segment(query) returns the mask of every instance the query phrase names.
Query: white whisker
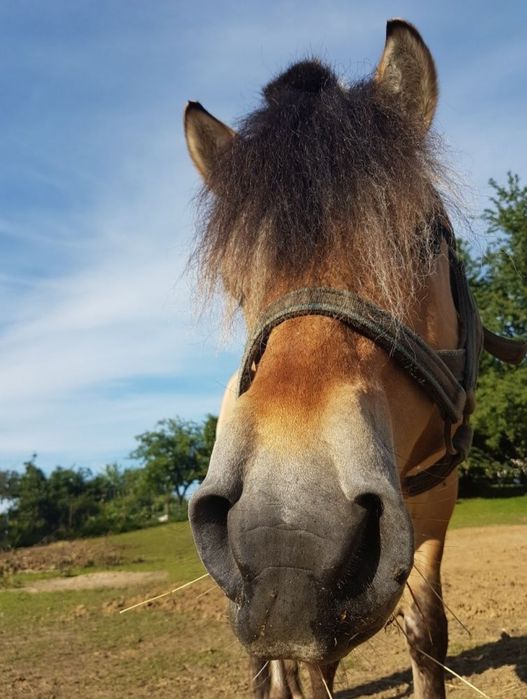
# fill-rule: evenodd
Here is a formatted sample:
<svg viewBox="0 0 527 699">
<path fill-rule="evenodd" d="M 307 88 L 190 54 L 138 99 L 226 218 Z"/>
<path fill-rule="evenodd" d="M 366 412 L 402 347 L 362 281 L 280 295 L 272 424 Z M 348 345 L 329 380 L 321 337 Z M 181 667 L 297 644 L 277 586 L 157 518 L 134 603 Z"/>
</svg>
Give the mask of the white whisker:
<svg viewBox="0 0 527 699">
<path fill-rule="evenodd" d="M 209 576 L 209 572 L 203 575 L 176 588 L 167 592 L 161 594 L 135 604 L 120 611 L 120 615 L 131 610 L 167 596 L 185 588 Z"/>
<path fill-rule="evenodd" d="M 432 646 L 433 646 L 433 640 L 428 623 L 423 613 L 420 605 L 417 598 L 414 593 L 410 585 L 407 580 L 406 584 L 414 603 L 420 615 L 422 620 L 426 627 L 429 639 Z"/>
<path fill-rule="evenodd" d="M 269 660 L 265 662 L 265 663 L 260 669 L 254 677 L 253 676 L 252 682 L 254 682 L 259 676 L 267 667 L 269 665 L 270 661 Z"/>
<path fill-rule="evenodd" d="M 413 567 L 416 571 L 421 577 L 428 585 L 430 589 L 433 593 L 440 601 L 446 609 L 453 617 L 458 623 L 462 627 L 469 637 L 472 637 L 472 633 L 453 611 L 448 606 L 445 602 L 443 598 L 434 588 L 432 584 L 419 569 L 415 565 L 415 561 Z"/>
<path fill-rule="evenodd" d="M 460 680 L 472 689 L 478 693 L 486 699 L 491 699 L 488 695 L 474 685 L 469 681 L 457 673 L 453 670 L 436 659 L 421 649 L 416 649 L 423 655 L 434 662 L 448 672 Z"/>
<path fill-rule="evenodd" d="M 333 696 L 322 673 L 322 669 L 318 666 L 319 671 L 322 682 L 326 690 L 329 699 L 333 699 Z"/>
<path fill-rule="evenodd" d="M 221 589 L 214 585 L 198 595 L 195 599 L 199 599 L 204 596 L 208 594 L 212 591 L 217 589 Z"/>
</svg>

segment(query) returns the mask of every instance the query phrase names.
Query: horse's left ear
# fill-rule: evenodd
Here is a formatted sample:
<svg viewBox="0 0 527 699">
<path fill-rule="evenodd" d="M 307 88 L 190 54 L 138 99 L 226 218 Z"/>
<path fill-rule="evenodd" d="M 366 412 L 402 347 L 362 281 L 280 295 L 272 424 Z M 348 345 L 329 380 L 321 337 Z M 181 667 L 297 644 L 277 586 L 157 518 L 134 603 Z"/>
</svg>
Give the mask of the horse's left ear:
<svg viewBox="0 0 527 699">
<path fill-rule="evenodd" d="M 229 127 L 217 119 L 211 114 L 198 102 L 189 101 L 185 109 L 184 122 L 185 135 L 190 156 L 203 178 L 207 182 L 214 167 L 219 154 L 231 145 L 236 133 Z"/>
<path fill-rule="evenodd" d="M 397 97 L 404 112 L 422 124 L 428 129 L 432 121 L 436 108 L 438 95 L 437 75 L 433 59 L 429 50 L 416 28 L 406 21 L 399 19 L 391 19 L 387 24 L 385 48 L 375 74 L 375 80 L 381 89 Z"/>
</svg>

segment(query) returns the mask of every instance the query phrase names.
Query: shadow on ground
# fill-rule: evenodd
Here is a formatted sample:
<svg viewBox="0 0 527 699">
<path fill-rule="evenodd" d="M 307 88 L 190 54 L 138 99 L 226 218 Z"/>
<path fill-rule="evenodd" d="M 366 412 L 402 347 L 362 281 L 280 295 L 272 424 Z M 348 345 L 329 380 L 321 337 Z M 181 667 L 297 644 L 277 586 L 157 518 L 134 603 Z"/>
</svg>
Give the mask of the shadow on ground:
<svg viewBox="0 0 527 699">
<path fill-rule="evenodd" d="M 464 651 L 455 656 L 449 656 L 446 664 L 463 677 L 482 673 L 490 669 L 498 669 L 504 666 L 514 666 L 516 674 L 521 682 L 527 684 L 527 636 L 513 637 L 503 633 L 501 638 L 497 641 L 481 645 Z M 405 685 L 398 694 L 394 695 L 394 699 L 401 699 L 412 695 L 412 676 L 410 670 L 396 672 L 377 680 L 352 688 L 335 693 L 335 699 L 353 699 L 374 694 L 401 685 Z"/>
</svg>

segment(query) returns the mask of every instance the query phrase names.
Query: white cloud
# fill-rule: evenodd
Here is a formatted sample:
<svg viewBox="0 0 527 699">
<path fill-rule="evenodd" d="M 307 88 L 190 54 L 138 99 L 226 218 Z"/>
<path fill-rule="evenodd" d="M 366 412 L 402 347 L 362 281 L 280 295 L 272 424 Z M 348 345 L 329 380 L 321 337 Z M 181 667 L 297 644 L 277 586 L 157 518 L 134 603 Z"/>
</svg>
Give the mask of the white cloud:
<svg viewBox="0 0 527 699">
<path fill-rule="evenodd" d="M 117 170 L 119 184 L 84 218 L 80 245 L 68 245 L 61 253 L 65 262 L 64 272 L 50 280 L 4 277 L 4 284 L 25 287 L 17 305 L 17 313 L 1 312 L 0 321 L 6 323 L 0 347 L 0 439 L 4 458 L 25 458 L 35 449 L 42 457 L 44 465 L 52 466 L 52 460 L 86 463 L 105 461 L 104 455 L 125 454 L 133 445 L 133 436 L 167 415 L 179 414 L 185 418 L 197 418 L 218 407 L 226 365 L 234 367 L 236 352 L 220 352 L 218 334 L 199 322 L 193 304 L 190 280 L 182 275 L 189 251 L 192 224 L 189 206 L 180 199 L 188 188 L 173 175 L 181 170 L 187 179 L 189 166 L 176 158 L 173 147 L 166 150 L 165 159 L 159 159 L 159 142 L 173 143 L 177 137 L 173 125 L 155 135 L 150 148 L 144 143 L 142 158 L 134 163 L 132 178 L 127 171 L 129 163 Z M 150 385 L 153 379 L 180 380 L 187 386 L 182 390 L 175 386 L 171 393 Z M 56 237 L 44 241 L 47 254 L 53 255 L 56 245 L 62 246 L 63 234 L 61 229 Z M 38 221 L 26 221 L 27 231 L 38 230 Z M 61 228 L 69 228 L 64 216 L 59 221 Z"/>
</svg>

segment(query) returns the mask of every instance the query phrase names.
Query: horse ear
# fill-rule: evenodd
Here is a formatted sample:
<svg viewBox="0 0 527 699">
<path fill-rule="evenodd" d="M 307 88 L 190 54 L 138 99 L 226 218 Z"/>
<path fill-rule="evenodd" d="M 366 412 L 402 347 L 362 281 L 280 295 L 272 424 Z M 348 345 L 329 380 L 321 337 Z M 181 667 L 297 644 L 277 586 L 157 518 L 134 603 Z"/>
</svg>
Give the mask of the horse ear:
<svg viewBox="0 0 527 699">
<path fill-rule="evenodd" d="M 185 109 L 184 122 L 185 135 L 189 152 L 195 165 L 206 182 L 209 178 L 219 154 L 231 145 L 236 133 L 229 127 L 217 119 L 211 114 L 198 102 L 189 101 Z"/>
<path fill-rule="evenodd" d="M 376 71 L 375 80 L 381 89 L 397 97 L 404 112 L 422 123 L 427 130 L 430 126 L 436 109 L 438 94 L 437 74 L 431 53 L 416 28 L 400 18 L 387 21 L 386 40 L 384 51 Z"/>
</svg>

